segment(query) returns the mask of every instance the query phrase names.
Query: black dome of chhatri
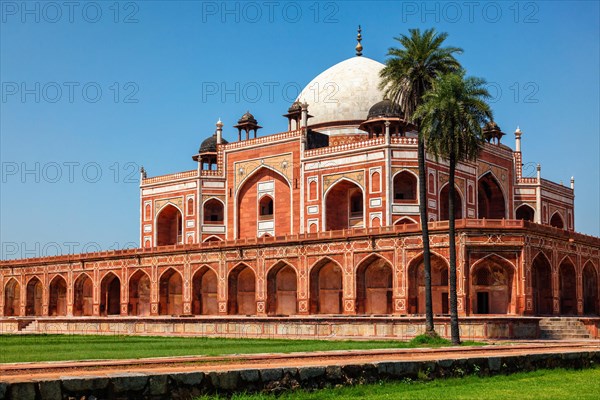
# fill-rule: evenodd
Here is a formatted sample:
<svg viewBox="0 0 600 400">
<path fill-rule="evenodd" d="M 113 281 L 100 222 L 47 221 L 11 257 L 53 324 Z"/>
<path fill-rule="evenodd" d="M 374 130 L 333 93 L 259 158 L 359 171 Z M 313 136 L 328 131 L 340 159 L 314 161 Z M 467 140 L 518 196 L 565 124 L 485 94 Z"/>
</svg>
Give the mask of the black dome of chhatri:
<svg viewBox="0 0 600 400">
<path fill-rule="evenodd" d="M 395 117 L 399 118 L 403 116 L 403 113 L 398 105 L 387 99 L 386 99 L 373 105 L 369 110 L 368 114 L 367 119 L 380 118 L 391 117 Z"/>
<path fill-rule="evenodd" d="M 289 113 L 291 113 L 296 111 L 300 111 L 301 109 L 301 105 L 299 101 L 297 100 L 289 107 L 288 112 Z"/>
<path fill-rule="evenodd" d="M 199 153 L 204 153 L 213 152 L 213 153 L 217 151 L 217 137 L 216 133 L 211 136 L 203 141 L 200 146 L 199 151 Z M 222 144 L 227 144 L 228 142 L 224 139 L 222 139 Z"/>
<path fill-rule="evenodd" d="M 497 123 L 493 121 L 489 121 L 488 124 L 487 122 L 483 128 L 484 131 L 501 131 L 501 129 L 497 124 Z"/>
<path fill-rule="evenodd" d="M 246 122 L 250 122 L 257 123 L 257 121 L 252 114 L 248 111 L 238 120 L 238 124 L 240 124 Z"/>
</svg>

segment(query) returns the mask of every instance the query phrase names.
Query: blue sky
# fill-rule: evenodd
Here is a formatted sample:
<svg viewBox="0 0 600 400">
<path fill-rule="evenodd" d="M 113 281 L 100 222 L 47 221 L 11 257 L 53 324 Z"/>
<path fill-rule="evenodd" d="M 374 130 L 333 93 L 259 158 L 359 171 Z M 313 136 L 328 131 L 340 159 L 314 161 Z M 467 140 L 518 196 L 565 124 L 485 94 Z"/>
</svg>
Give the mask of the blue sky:
<svg viewBox="0 0 600 400">
<path fill-rule="evenodd" d="M 576 231 L 600 236 L 599 13 L 598 2 L 289 2 L 214 2 L 210 1 L 90 2 L 1 2 L 0 77 L 2 84 L 0 119 L 1 188 L 0 193 L 0 225 L 1 259 L 126 247 L 139 244 L 139 179 L 136 169 L 143 164 L 151 176 L 196 168 L 191 158 L 202 140 L 213 133 L 218 117 L 225 122 L 225 138 L 235 140 L 233 125 L 246 110 L 251 110 L 263 127 L 262 134 L 277 133 L 286 129 L 286 121 L 282 116 L 302 87 L 323 70 L 354 55 L 356 26 L 362 24 L 364 55 L 384 63 L 388 47 L 396 45 L 393 38 L 413 27 L 437 29 L 449 33 L 448 44 L 464 48 L 460 60 L 470 74 L 486 78 L 494 97 L 492 105 L 497 122 L 507 134 L 503 142 L 513 147 L 515 127 L 522 128 L 525 169 L 541 162 L 542 177 L 567 184 L 571 176 L 576 176 Z"/>
</svg>

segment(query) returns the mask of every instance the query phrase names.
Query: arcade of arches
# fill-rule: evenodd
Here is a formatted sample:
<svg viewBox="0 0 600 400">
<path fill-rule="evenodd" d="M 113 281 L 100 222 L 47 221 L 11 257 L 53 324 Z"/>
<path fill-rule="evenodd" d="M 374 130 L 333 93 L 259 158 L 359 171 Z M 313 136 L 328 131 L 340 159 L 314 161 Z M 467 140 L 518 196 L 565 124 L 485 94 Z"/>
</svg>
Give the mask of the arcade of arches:
<svg viewBox="0 0 600 400">
<path fill-rule="evenodd" d="M 182 267 L 162 267 L 154 273 L 147 269 L 134 269 L 125 279 L 118 270 L 98 274 L 99 284 L 93 285 L 93 274 L 82 272 L 74 276 L 71 284 L 63 275 L 53 274 L 44 285 L 42 277 L 32 275 L 26 282 L 16 278 L 5 279 L 2 296 L 3 316 L 105 316 L 128 315 L 134 316 L 227 315 L 265 315 L 282 316 L 310 314 L 406 315 L 425 314 L 424 292 L 425 286 L 422 254 L 417 254 L 406 261 L 405 274 L 394 267 L 388 255 L 369 253 L 355 258 L 355 267 L 343 266 L 343 258 L 323 256 L 300 271 L 295 263 L 282 259 L 260 269 L 251 263 L 237 262 L 222 279 L 218 269 L 204 264 L 184 274 Z M 598 264 L 588 259 L 579 266 L 567 255 L 554 264 L 544 252 L 537 252 L 527 269 L 527 290 L 517 278 L 518 269 L 514 265 L 514 252 L 511 261 L 498 254 L 478 253 L 459 275 L 459 282 L 464 282 L 464 315 L 514 315 L 525 314 L 548 315 L 598 315 L 600 310 L 599 275 Z M 437 316 L 449 314 L 448 261 L 444 256 L 432 252 L 431 268 L 433 311 Z M 531 302 L 531 312 L 518 307 L 526 302 Z M 184 276 L 189 276 L 190 285 L 185 285 Z M 405 302 L 406 308 L 401 309 L 397 306 Z"/>
<path fill-rule="evenodd" d="M 491 172 L 488 172 L 481 177 L 478 182 L 477 199 L 477 213 L 479 219 L 503 219 L 507 218 L 506 200 L 500 185 Z M 440 192 L 439 202 L 440 220 L 448 220 L 449 216 L 448 204 L 449 190 L 449 186 L 445 185 Z M 463 200 L 457 187 L 455 190 L 455 218 L 459 219 L 463 218 Z M 522 205 L 517 211 L 517 219 L 524 219 L 529 221 L 533 221 L 533 209 L 526 205 Z M 472 195 L 472 190 L 469 186 L 469 202 L 473 202 Z"/>
</svg>

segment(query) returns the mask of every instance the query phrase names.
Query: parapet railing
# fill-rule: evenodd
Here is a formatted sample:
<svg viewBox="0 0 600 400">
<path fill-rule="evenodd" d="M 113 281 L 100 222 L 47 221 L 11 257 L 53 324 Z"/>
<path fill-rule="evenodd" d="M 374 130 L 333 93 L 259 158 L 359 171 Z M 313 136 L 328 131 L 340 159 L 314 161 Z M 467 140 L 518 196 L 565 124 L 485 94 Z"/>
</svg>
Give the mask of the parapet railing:
<svg viewBox="0 0 600 400">
<path fill-rule="evenodd" d="M 537 177 L 522 177 L 517 179 L 517 183 L 520 184 L 538 184 L 538 180 Z"/>
<path fill-rule="evenodd" d="M 301 130 L 294 130 L 265 136 L 263 136 L 251 139 L 242 140 L 222 145 L 223 150 L 229 150 L 259 144 L 263 144 L 267 143 L 281 140 L 291 138 L 299 137 Z"/>
<path fill-rule="evenodd" d="M 196 169 L 187 171 L 170 174 L 163 175 L 142 179 L 142 185 L 157 183 L 176 180 L 197 177 L 198 173 Z"/>
<path fill-rule="evenodd" d="M 17 260 L 6 260 L 0 261 L 0 267 L 14 267 L 26 264 L 75 263 L 115 257 L 137 257 L 155 253 L 185 252 L 206 249 L 229 248 L 233 247 L 295 242 L 332 240 L 330 239 L 347 239 L 376 236 L 411 234 L 420 233 L 420 223 L 366 228 L 357 228 L 327 231 L 310 233 L 248 238 L 222 241 L 215 241 L 190 244 L 168 245 L 159 247 L 104 251 L 99 252 L 32 258 Z M 524 230 L 535 233 L 556 236 L 571 241 L 587 242 L 600 248 L 600 238 L 580 233 L 568 231 L 558 228 L 522 220 L 461 219 L 456 221 L 455 226 L 457 231 L 468 229 L 501 229 Z M 430 231 L 438 233 L 448 230 L 448 221 L 435 221 L 428 224 Z"/>
<path fill-rule="evenodd" d="M 352 150 L 380 145 L 384 145 L 386 139 L 382 137 L 368 140 L 333 146 L 307 150 L 304 153 L 304 157 L 311 157 L 319 155 L 342 152 Z"/>
<path fill-rule="evenodd" d="M 410 145 L 416 145 L 418 144 L 418 140 L 415 136 L 414 138 L 408 137 L 392 137 L 390 138 L 390 142 L 391 144 Z"/>
</svg>

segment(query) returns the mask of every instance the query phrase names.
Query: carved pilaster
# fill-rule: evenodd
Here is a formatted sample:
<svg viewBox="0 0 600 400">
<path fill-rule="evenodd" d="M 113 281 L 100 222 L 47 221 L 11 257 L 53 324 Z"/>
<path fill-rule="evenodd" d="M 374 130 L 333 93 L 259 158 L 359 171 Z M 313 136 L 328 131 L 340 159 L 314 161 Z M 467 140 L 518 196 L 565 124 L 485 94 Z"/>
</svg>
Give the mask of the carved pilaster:
<svg viewBox="0 0 600 400">
<path fill-rule="evenodd" d="M 343 314 L 352 315 L 356 314 L 356 300 L 355 287 L 354 264 L 354 254 L 349 243 L 344 254 L 343 277 Z"/>
</svg>

